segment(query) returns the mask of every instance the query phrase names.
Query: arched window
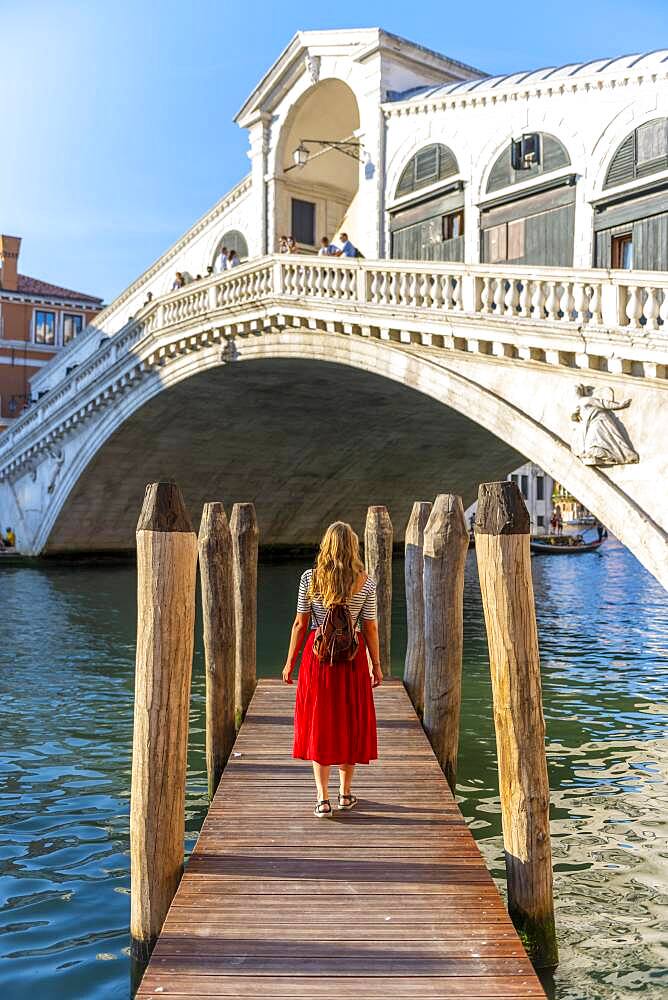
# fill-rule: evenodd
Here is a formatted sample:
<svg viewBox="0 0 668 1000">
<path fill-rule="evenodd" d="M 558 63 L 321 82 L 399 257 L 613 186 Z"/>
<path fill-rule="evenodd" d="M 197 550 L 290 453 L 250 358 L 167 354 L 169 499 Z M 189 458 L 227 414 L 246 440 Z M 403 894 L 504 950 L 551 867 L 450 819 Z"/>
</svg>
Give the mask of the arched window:
<svg viewBox="0 0 668 1000">
<path fill-rule="evenodd" d="M 527 165 L 522 169 L 516 169 L 513 164 L 513 141 L 509 142 L 494 164 L 490 173 L 486 189 L 487 193 L 554 171 L 562 167 L 570 165 L 570 159 L 564 145 L 554 136 L 547 133 L 536 133 L 538 140 L 538 156 L 532 161 L 527 161 Z"/>
<path fill-rule="evenodd" d="M 437 182 L 458 173 L 459 169 L 456 158 L 449 148 L 441 144 L 432 144 L 421 149 L 409 162 L 402 173 L 396 192 L 396 197 L 402 196 Z"/>
<path fill-rule="evenodd" d="M 236 230 L 229 230 L 224 233 L 217 245 L 214 253 L 212 262 L 214 265 L 223 247 L 227 247 L 228 251 L 232 249 L 236 251 L 240 259 L 244 259 L 248 257 L 248 246 L 245 238 L 241 232 Z"/>
<path fill-rule="evenodd" d="M 668 117 L 654 119 L 636 128 L 622 143 L 617 150 L 608 168 L 604 184 L 604 188 L 620 185 L 668 169 Z"/>
</svg>

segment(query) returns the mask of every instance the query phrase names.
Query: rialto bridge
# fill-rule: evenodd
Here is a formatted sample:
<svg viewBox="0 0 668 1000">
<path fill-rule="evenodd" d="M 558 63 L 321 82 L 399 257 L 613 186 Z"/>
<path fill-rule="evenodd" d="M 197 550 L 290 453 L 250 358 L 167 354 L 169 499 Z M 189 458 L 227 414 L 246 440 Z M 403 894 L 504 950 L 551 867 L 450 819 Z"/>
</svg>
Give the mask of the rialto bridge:
<svg viewBox="0 0 668 1000">
<path fill-rule="evenodd" d="M 540 464 L 605 522 L 659 580 L 668 586 L 668 460 L 664 432 L 668 390 L 668 276 L 607 271 L 332 259 L 268 255 L 161 296 L 100 347 L 18 420 L 0 441 L 0 505 L 2 523 L 14 524 L 22 553 L 130 550 L 144 483 L 157 477 L 178 477 L 194 513 L 209 498 L 256 500 L 264 542 L 294 544 L 315 542 L 324 524 L 339 514 L 359 524 L 368 502 L 388 502 L 400 530 L 413 500 L 453 489 L 470 501 L 480 480 L 501 476 L 524 456 Z M 619 457 L 595 452 L 602 439 L 622 448 Z"/>
<path fill-rule="evenodd" d="M 268 70 L 235 118 L 248 135 L 250 172 L 31 379 L 32 402 L 0 438 L 0 525 L 13 525 L 22 553 L 130 550 L 145 481 L 177 477 L 196 516 L 204 499 L 256 500 L 264 543 L 295 545 L 314 542 L 329 519 L 345 516 L 358 526 L 368 503 L 388 503 L 400 538 L 411 502 L 450 489 L 471 502 L 480 481 L 502 477 L 527 457 L 540 465 L 591 510 L 668 586 L 667 396 L 668 348 L 668 50 L 493 77 L 379 29 L 299 32 Z M 314 256 L 322 237 L 335 238 L 344 229 L 366 256 L 364 260 Z M 223 246 L 235 249 L 244 263 L 228 272 L 217 273 Z M 299 254 L 275 255 L 282 234 L 293 234 Z M 172 291 L 176 271 L 188 283 Z"/>
</svg>

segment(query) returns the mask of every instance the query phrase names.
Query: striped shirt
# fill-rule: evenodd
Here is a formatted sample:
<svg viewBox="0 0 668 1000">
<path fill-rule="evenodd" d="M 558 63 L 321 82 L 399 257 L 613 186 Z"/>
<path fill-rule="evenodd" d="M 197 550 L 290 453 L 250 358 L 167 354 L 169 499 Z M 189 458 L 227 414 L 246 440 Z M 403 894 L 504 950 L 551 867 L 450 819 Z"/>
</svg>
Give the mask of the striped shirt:
<svg viewBox="0 0 668 1000">
<path fill-rule="evenodd" d="M 368 577 L 361 589 L 346 602 L 354 624 L 358 623 L 360 619 L 369 620 L 375 620 L 377 615 L 376 584 L 372 577 Z M 326 610 L 323 604 L 316 598 L 312 599 L 307 595 L 312 576 L 314 570 L 308 569 L 303 573 L 300 581 L 297 606 L 297 613 L 306 613 L 310 612 L 317 625 L 322 625 L 326 614 Z"/>
</svg>

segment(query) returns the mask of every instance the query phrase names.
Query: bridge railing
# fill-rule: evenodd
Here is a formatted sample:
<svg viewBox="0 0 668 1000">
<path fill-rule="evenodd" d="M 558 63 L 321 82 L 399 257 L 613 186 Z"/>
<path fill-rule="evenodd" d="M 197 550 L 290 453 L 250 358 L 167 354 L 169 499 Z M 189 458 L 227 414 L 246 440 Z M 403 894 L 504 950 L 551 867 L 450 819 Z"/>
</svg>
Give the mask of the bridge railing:
<svg viewBox="0 0 668 1000">
<path fill-rule="evenodd" d="M 668 323 L 668 274 L 584 269 L 498 265 L 475 265 L 433 262 L 359 261 L 333 262 L 326 258 L 278 258 L 275 289 L 281 295 L 352 302 L 393 308 L 426 309 L 432 312 L 460 312 L 498 318 L 524 319 L 539 323 L 569 323 L 657 331 Z"/>
<path fill-rule="evenodd" d="M 48 394 L 20 417 L 0 438 L 0 460 L 69 400 L 77 400 L 80 394 L 152 336 L 218 315 L 223 323 L 227 314 L 249 305 L 294 304 L 316 301 L 358 311 L 363 307 L 370 317 L 385 314 L 385 323 L 402 317 L 482 319 L 490 327 L 521 329 L 524 325 L 549 337 L 564 331 L 600 330 L 636 340 L 652 335 L 668 342 L 668 273 L 502 265 L 350 259 L 283 255 L 275 255 L 252 260 L 232 270 L 189 284 L 152 302 L 72 372 L 51 388 Z"/>
</svg>

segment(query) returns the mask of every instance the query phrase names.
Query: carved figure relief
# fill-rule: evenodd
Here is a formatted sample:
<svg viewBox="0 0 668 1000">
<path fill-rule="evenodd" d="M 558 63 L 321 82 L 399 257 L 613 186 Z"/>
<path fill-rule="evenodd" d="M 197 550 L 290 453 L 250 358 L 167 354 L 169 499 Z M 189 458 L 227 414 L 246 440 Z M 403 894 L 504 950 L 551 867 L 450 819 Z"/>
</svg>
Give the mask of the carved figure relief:
<svg viewBox="0 0 668 1000">
<path fill-rule="evenodd" d="M 221 351 L 220 357 L 221 363 L 227 363 L 236 361 L 240 355 L 240 353 L 238 349 L 234 337 L 227 337 L 224 346 Z"/>
<path fill-rule="evenodd" d="M 629 398 L 618 402 L 614 398 L 614 391 L 611 387 L 596 392 L 594 387 L 581 384 L 576 387 L 576 402 L 570 419 L 581 425 L 572 445 L 572 451 L 588 466 L 604 466 L 636 463 L 640 460 L 638 453 L 634 450 L 625 427 L 614 412 L 628 408 L 632 402 Z M 604 392 L 608 398 L 604 398 Z"/>
<path fill-rule="evenodd" d="M 58 478 L 60 474 L 65 458 L 62 448 L 53 448 L 49 447 L 47 450 L 49 456 L 55 464 L 54 468 L 47 490 L 50 495 L 53 492 Z"/>
<path fill-rule="evenodd" d="M 319 82 L 320 72 L 320 66 L 321 60 L 320 56 L 312 55 L 308 52 L 305 58 L 305 65 L 311 81 L 314 85 Z"/>
</svg>

